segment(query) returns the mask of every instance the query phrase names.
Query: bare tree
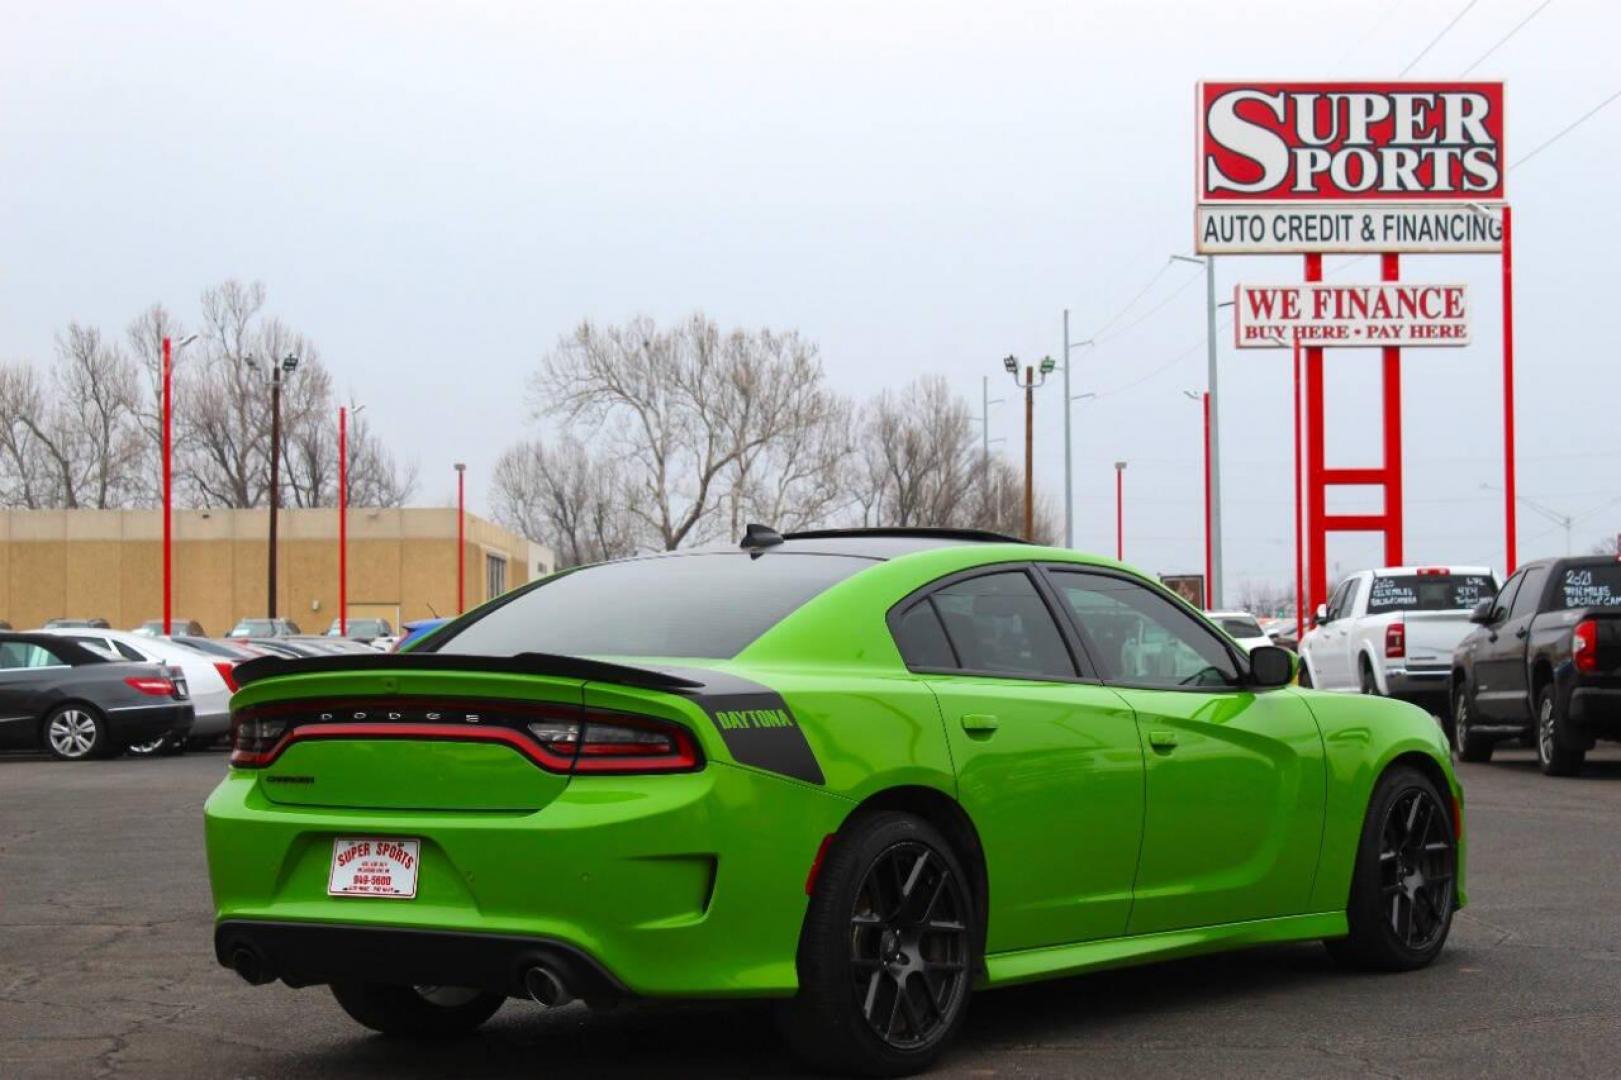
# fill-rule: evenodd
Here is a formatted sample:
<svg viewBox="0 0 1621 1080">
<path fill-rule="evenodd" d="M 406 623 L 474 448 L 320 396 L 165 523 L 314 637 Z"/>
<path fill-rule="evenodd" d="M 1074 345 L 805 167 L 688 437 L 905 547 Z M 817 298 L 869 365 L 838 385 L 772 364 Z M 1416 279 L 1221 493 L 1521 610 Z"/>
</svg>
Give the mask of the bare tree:
<svg viewBox="0 0 1621 1080">
<path fill-rule="evenodd" d="M 754 485 L 769 458 L 811 426 L 830 422 L 837 407 L 824 387 L 815 348 L 791 333 L 724 331 L 700 313 L 664 331 L 645 317 L 607 328 L 585 321 L 545 358 L 532 386 L 540 411 L 559 415 L 573 430 L 599 432 L 622 462 L 627 508 L 667 550 L 714 534 L 717 512 L 729 504 L 740 519 L 763 488 Z"/>
<path fill-rule="evenodd" d="M 578 441 L 565 436 L 552 450 L 539 440 L 526 441 L 508 449 L 498 461 L 492 478 L 496 520 L 513 530 L 553 547 L 562 568 L 627 556 L 636 550 L 636 522 L 625 508 L 623 478 L 612 458 L 594 456 Z"/>
<path fill-rule="evenodd" d="M 951 392 L 944 378 L 924 377 L 898 392 L 886 390 L 867 407 L 861 423 L 859 462 L 852 479 L 861 524 L 870 526 L 978 528 L 1013 535 L 1023 534 L 1023 482 L 1016 470 L 1001 457 L 985 458 L 975 437 L 968 404 Z M 1050 509 L 1043 499 L 1036 504 L 1034 541 L 1051 544 L 1057 532 Z"/>
<path fill-rule="evenodd" d="M 51 487 L 43 447 L 34 433 L 44 421 L 45 399 L 36 370 L 26 363 L 13 363 L 0 367 L 0 496 L 7 507 L 34 509 L 52 505 Z"/>
</svg>

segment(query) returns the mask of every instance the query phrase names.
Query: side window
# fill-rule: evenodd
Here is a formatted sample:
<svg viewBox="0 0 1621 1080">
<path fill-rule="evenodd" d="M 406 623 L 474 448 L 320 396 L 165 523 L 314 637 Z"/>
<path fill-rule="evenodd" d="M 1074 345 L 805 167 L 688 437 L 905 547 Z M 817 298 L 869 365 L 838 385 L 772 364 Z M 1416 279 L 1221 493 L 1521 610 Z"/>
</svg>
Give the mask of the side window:
<svg viewBox="0 0 1621 1080">
<path fill-rule="evenodd" d="M 1353 583 L 1350 579 L 1336 587 L 1327 604 L 1327 611 L 1330 619 L 1336 619 L 1344 617 L 1348 610 L 1347 597 Z"/>
<path fill-rule="evenodd" d="M 117 641 L 110 642 L 123 659 L 140 662 L 144 662 L 146 658 L 132 647 L 123 642 Z"/>
<path fill-rule="evenodd" d="M 1230 653 L 1214 633 L 1169 599 L 1143 585 L 1113 576 L 1069 571 L 1050 572 L 1088 643 L 1088 651 L 1105 679 L 1138 686 L 1174 688 L 1227 687 L 1239 685 L 1239 671 Z"/>
<path fill-rule="evenodd" d="M 1525 571 L 1520 571 L 1512 576 L 1502 587 L 1497 594 L 1494 601 L 1495 605 L 1506 617 L 1507 612 L 1511 610 L 1519 588 L 1525 577 Z"/>
<path fill-rule="evenodd" d="M 1353 577 L 1346 582 L 1337 612 L 1337 617 L 1346 618 L 1353 616 L 1356 610 L 1360 591 L 1364 579 L 1360 577 Z"/>
<path fill-rule="evenodd" d="M 37 668 L 66 666 L 63 661 L 47 648 L 36 644 L 25 642 L 7 642 L 0 645 L 0 670 L 38 669 Z"/>
<path fill-rule="evenodd" d="M 1533 615 L 1538 607 L 1548 574 L 1548 566 L 1529 567 L 1525 572 L 1518 592 L 1514 598 L 1509 613 L 1509 618 L 1514 619 Z"/>
<path fill-rule="evenodd" d="M 1077 673 L 1057 624 L 1031 579 L 1024 571 L 996 572 L 957 582 L 932 593 L 932 600 L 963 670 L 1034 677 L 1073 678 Z"/>
<path fill-rule="evenodd" d="M 938 615 L 931 601 L 927 598 L 915 604 L 896 621 L 893 632 L 896 643 L 908 668 L 927 668 L 948 669 L 958 667 L 957 662 Z"/>
<path fill-rule="evenodd" d="M 85 636 L 72 636 L 67 639 L 88 649 L 109 660 L 115 661 L 121 659 L 117 650 L 112 642 L 104 638 Z"/>
</svg>

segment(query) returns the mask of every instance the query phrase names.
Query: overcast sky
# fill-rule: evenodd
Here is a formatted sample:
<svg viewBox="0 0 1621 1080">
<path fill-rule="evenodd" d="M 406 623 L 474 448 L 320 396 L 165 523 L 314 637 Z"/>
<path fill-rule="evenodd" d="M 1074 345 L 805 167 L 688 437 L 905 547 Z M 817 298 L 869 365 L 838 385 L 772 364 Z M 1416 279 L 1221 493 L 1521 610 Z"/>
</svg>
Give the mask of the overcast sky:
<svg viewBox="0 0 1621 1080">
<path fill-rule="evenodd" d="M 467 460 L 475 509 L 500 449 L 531 430 L 523 387 L 540 354 L 581 318 L 676 317 L 699 307 L 725 325 L 796 327 L 819 343 L 832 382 L 854 395 L 939 372 L 976 403 L 985 374 L 998 398 L 1011 389 L 999 358 L 1059 353 L 1062 309 L 1088 338 L 1192 240 L 1193 86 L 1200 77 L 1391 78 L 1410 64 L 1467 0 L 1229 0 L 1223 3 L 832 3 L 412 3 L 63 2 L 12 6 L 0 42 L 0 358 L 50 358 L 54 332 L 74 318 L 115 331 L 154 300 L 195 323 L 199 290 L 230 276 L 267 283 L 271 310 L 315 338 L 334 374 L 396 449 L 422 466 L 421 502 L 442 504 L 453 492 L 452 461 Z M 1621 101 L 1509 174 L 1516 229 L 1521 492 L 1554 513 L 1572 515 L 1579 550 L 1621 529 L 1621 440 L 1606 418 L 1621 392 L 1615 341 Z M 1126 557 L 1155 572 L 1197 571 L 1201 560 L 1198 408 L 1181 391 L 1204 388 L 1204 293 L 1198 267 L 1174 265 L 1100 348 L 1075 352 L 1074 391 L 1101 395 L 1074 406 L 1077 546 L 1113 553 L 1113 460 L 1127 459 Z M 1501 483 L 1500 305 L 1496 256 L 1407 257 L 1403 276 L 1472 285 L 1475 345 L 1406 353 L 1407 553 L 1411 561 L 1502 564 Z M 1287 355 L 1225 348 L 1221 358 L 1229 578 L 1292 578 L 1291 425 Z M 1508 160 L 1514 162 L 1621 87 L 1614 51 L 1621 11 L 1611 0 L 1554 0 L 1471 74 L 1508 80 Z M 1376 353 L 1329 354 L 1329 463 L 1378 464 Z M 1409 74 L 1456 78 L 1543 0 L 1477 0 Z M 1062 394 L 1052 384 L 1037 395 L 1038 483 L 1058 504 L 1062 471 Z M 1217 282 L 1299 280 L 1299 257 L 1221 261 Z M 1522 508 L 1521 558 L 1563 550 L 1564 529 Z M 1023 411 L 1010 403 L 992 408 L 990 434 L 1018 453 Z M 1343 570 L 1379 559 L 1372 539 L 1339 538 L 1329 552 Z M 1335 280 L 1374 280 L 1378 261 L 1328 258 Z M 1330 509 L 1377 509 L 1377 493 L 1352 492 Z"/>
</svg>

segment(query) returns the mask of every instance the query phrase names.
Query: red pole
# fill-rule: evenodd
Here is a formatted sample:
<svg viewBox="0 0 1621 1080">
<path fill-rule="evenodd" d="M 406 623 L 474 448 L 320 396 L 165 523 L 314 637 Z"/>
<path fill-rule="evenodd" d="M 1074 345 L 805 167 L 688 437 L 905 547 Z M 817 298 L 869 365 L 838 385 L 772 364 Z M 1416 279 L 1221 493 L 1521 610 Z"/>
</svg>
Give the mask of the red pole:
<svg viewBox="0 0 1621 1080">
<path fill-rule="evenodd" d="M 172 417 L 171 411 L 172 349 L 170 337 L 165 336 L 162 340 L 162 418 L 161 453 L 162 462 L 163 544 L 162 558 L 163 600 L 162 607 L 163 635 L 171 633 L 172 605 Z"/>
<path fill-rule="evenodd" d="M 1326 600 L 1327 582 L 1326 532 L 1324 522 L 1326 516 L 1324 386 L 1323 347 L 1307 346 L 1305 350 L 1305 394 L 1306 400 L 1305 433 L 1306 513 L 1308 590 L 1305 597 L 1307 609 L 1312 612 Z M 1322 254 L 1305 254 L 1304 278 L 1308 282 L 1322 281 Z"/>
<path fill-rule="evenodd" d="M 1502 217 L 1502 269 L 1504 440 L 1505 536 L 1506 563 L 1505 574 L 1512 574 L 1517 565 L 1517 520 L 1514 375 L 1513 356 L 1512 223 L 1511 207 L 1504 205 Z"/>
<path fill-rule="evenodd" d="M 339 613 L 338 618 L 340 636 L 347 636 L 347 454 L 347 407 L 339 406 L 338 458 L 338 544 L 339 582 L 338 597 Z"/>
<path fill-rule="evenodd" d="M 1210 610 L 1210 590 L 1213 579 L 1212 534 L 1211 469 L 1210 452 L 1210 396 L 1207 390 L 1202 396 L 1203 430 L 1203 451 L 1205 570 L 1204 605 L 1206 610 Z"/>
<path fill-rule="evenodd" d="M 458 480 L 457 556 L 457 609 L 459 615 L 465 611 L 465 487 L 464 482 L 465 466 L 458 463 L 456 467 Z"/>
<path fill-rule="evenodd" d="M 1384 473 L 1385 559 L 1386 566 L 1404 565 L 1402 410 L 1400 347 L 1385 347 L 1382 353 Z M 1381 279 L 1392 282 L 1399 280 L 1399 254 L 1385 252 L 1381 257 Z"/>
<path fill-rule="evenodd" d="M 1294 438 L 1295 573 L 1297 618 L 1296 616 L 1296 642 L 1303 636 L 1305 587 L 1303 534 L 1302 479 L 1302 419 L 1301 410 L 1302 364 L 1300 341 L 1297 335 L 1293 343 L 1294 390 L 1293 401 Z"/>
</svg>

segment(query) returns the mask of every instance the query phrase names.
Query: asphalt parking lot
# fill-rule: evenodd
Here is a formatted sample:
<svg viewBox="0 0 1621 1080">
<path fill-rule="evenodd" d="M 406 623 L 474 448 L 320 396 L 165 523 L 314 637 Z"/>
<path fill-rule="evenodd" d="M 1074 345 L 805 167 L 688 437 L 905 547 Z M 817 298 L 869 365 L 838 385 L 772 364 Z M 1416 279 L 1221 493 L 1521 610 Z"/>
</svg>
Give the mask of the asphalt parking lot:
<svg viewBox="0 0 1621 1080">
<path fill-rule="evenodd" d="M 787 1076 L 796 1072 L 760 1006 L 700 1006 L 591 1013 L 578 1005 L 550 1013 L 513 1001 L 470 1041 L 426 1047 L 391 1042 L 354 1026 L 322 989 L 250 988 L 213 962 L 199 806 L 224 767 L 221 753 L 170 759 L 57 764 L 34 756 L 0 756 L 0 1075 L 13 1080 L 83 1077 L 252 1077 Z M 1614 1076 L 1621 1042 L 1621 751 L 1603 748 L 1575 781 L 1542 778 L 1527 751 L 1500 752 L 1497 764 L 1461 767 L 1468 795 L 1472 898 L 1437 965 L 1403 976 L 1350 976 L 1335 970 L 1317 946 L 1286 947 L 1117 972 L 978 996 L 963 1038 L 935 1075 L 953 1077 L 1026 1076 Z"/>
</svg>

